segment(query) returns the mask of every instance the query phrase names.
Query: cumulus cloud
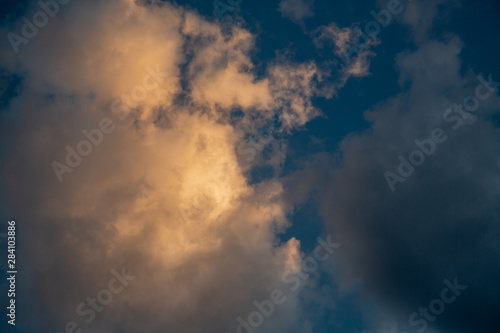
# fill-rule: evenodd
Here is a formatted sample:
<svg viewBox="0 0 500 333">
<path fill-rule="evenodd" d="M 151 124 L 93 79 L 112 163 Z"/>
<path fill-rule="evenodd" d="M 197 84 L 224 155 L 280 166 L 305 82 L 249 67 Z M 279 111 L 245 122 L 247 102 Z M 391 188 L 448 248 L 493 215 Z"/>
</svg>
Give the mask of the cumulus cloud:
<svg viewBox="0 0 500 333">
<path fill-rule="evenodd" d="M 322 213 L 330 231 L 347 243 L 344 255 L 341 259 L 343 270 L 334 272 L 342 288 L 352 289 L 359 281 L 364 299 L 376 299 L 381 313 L 372 320 L 380 323 L 381 318 L 392 322 L 399 331 L 415 329 L 408 321 L 410 315 L 440 296 L 444 280 L 458 278 L 459 282 L 469 287 L 453 305 L 447 305 L 446 310 L 432 326 L 438 332 L 473 332 L 486 330 L 495 323 L 496 317 L 491 310 L 500 292 L 494 277 L 500 272 L 498 239 L 499 231 L 498 209 L 500 173 L 498 168 L 499 136 L 490 116 L 500 111 L 500 100 L 496 91 L 491 93 L 476 112 L 462 114 L 453 120 L 442 115 L 455 104 L 462 104 L 467 96 L 475 96 L 476 87 L 482 85 L 478 72 L 461 73 L 460 53 L 464 45 L 458 38 L 452 37 L 445 42 L 429 41 L 415 51 L 401 53 L 396 60 L 403 92 L 367 111 L 364 116 L 372 125 L 370 130 L 362 134 L 353 134 L 344 139 L 340 147 L 340 166 L 332 170 L 330 186 L 323 199 Z M 396 191 L 392 192 L 384 176 L 386 170 L 397 173 L 401 162 L 398 155 L 408 159 L 412 151 L 418 148 L 414 141 L 427 139 L 436 128 L 441 128 L 448 140 L 441 144 L 436 144 L 436 151 L 408 177 L 396 186 Z M 488 92 L 488 87 L 482 86 L 481 93 Z"/>
<path fill-rule="evenodd" d="M 250 53 L 256 38 L 239 26 L 224 34 L 219 26 L 175 5 L 158 3 L 146 6 L 123 0 L 110 2 L 88 1 L 70 3 L 16 55 L 6 46 L 0 57 L 7 71 L 21 76 L 22 88 L 10 101 L 3 116 L 10 117 L 8 128 L 2 121 L 2 140 L 9 140 L 15 148 L 2 166 L 1 177 L 8 191 L 2 191 L 3 199 L 22 226 L 27 243 L 26 261 L 37 267 L 23 282 L 33 310 L 22 325 L 27 330 L 62 330 L 66 322 L 72 320 L 88 332 L 134 331 L 149 332 L 228 332 L 236 330 L 238 316 L 246 317 L 254 308 L 253 301 L 268 299 L 270 291 L 283 285 L 282 273 L 300 264 L 300 242 L 294 239 L 280 244 L 276 236 L 286 228 L 291 207 L 283 201 L 283 187 L 276 179 L 249 186 L 235 147 L 246 135 L 256 133 L 265 121 L 276 118 L 289 130 L 304 124 L 320 113 L 312 106 L 311 97 L 329 95 L 314 86 L 321 81 L 321 72 L 313 63 L 272 65 L 264 77 L 255 76 Z M 106 286 L 112 276 L 110 270 L 122 268 L 136 277 L 91 324 L 87 324 L 74 312 L 78 305 Z M 99 127 L 104 118 L 112 129 L 79 164 L 63 174 L 61 183 L 54 173 L 53 161 L 68 165 L 67 146 L 74 150 L 85 137 L 81 130 L 91 131 Z M 263 332 L 277 329 L 296 332 L 301 306 L 296 294 L 291 297 L 262 328 Z M 184 220 L 182 209 L 188 209 L 189 221 Z M 242 114 L 236 121 L 233 114 L 236 110 Z"/>
<path fill-rule="evenodd" d="M 500 173 L 498 162 L 500 150 L 498 124 L 493 118 L 500 110 L 497 83 L 484 84 L 489 81 L 498 82 L 499 78 L 471 70 L 463 72 L 461 56 L 465 44 L 455 35 L 448 35 L 439 41 L 433 40 L 428 35 L 434 18 L 413 13 L 412 8 L 403 21 L 413 29 L 416 49 L 401 52 L 395 59 L 401 93 L 379 103 L 365 113 L 365 119 L 371 124 L 370 129 L 359 134 L 348 135 L 341 143 L 337 154 L 327 156 L 323 154 L 289 179 L 288 183 L 300 193 L 293 193 L 297 201 L 313 188 L 321 190 L 321 212 L 329 231 L 346 243 L 330 271 L 341 291 L 359 293 L 360 302 L 375 301 L 376 306 L 364 311 L 365 320 L 369 324 L 365 332 L 409 332 L 423 328 L 423 324 L 408 321 L 413 313 L 420 313 L 416 318 L 423 318 L 419 308 L 429 307 L 430 302 L 441 297 L 445 278 L 468 287 L 437 319 L 427 320 L 426 332 L 446 333 L 487 331 L 496 325 L 496 316 L 493 310 L 500 294 L 495 277 L 500 273 L 499 225 Z M 435 145 L 435 151 L 429 156 L 424 154 L 425 161 L 396 185 L 393 193 L 384 175 L 388 170 L 396 175 L 401 164 L 400 155 L 408 161 L 412 152 L 419 148 L 415 141 L 423 142 L 437 129 L 441 129 L 446 136 L 444 141 Z M 334 29 L 333 40 L 341 47 L 349 38 L 349 29 Z M 469 96 L 478 96 L 478 91 L 482 98 L 476 111 L 466 111 L 475 104 Z M 317 177 L 318 170 L 322 170 L 323 177 Z M 415 6 L 423 6 L 419 1 Z"/>
</svg>

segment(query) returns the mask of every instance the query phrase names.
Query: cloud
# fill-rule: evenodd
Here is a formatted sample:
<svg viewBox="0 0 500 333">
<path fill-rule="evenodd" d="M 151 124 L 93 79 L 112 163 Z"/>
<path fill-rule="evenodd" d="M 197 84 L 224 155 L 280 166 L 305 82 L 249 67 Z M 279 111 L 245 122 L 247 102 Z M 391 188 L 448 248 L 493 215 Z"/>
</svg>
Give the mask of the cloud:
<svg viewBox="0 0 500 333">
<path fill-rule="evenodd" d="M 320 110 L 313 106 L 311 99 L 315 96 L 320 96 L 328 98 L 332 97 L 334 90 L 335 84 L 328 80 L 328 85 L 324 86 L 319 85 L 330 75 L 320 68 L 313 62 L 301 64 L 284 63 L 278 64 L 271 69 L 270 76 L 273 83 L 272 89 L 274 99 L 273 108 L 280 110 L 281 118 L 287 129 L 299 127 L 321 114 Z"/>
<path fill-rule="evenodd" d="M 336 23 L 332 22 L 327 26 L 322 26 L 313 33 L 315 46 L 321 49 L 327 49 L 332 48 L 340 63 L 340 66 L 338 70 L 340 75 L 339 79 L 338 88 L 343 87 L 350 77 L 364 77 L 370 74 L 369 70 L 371 57 L 376 55 L 371 48 L 381 43 L 374 35 L 370 37 L 362 32 L 358 27 L 349 27 L 339 28 Z"/>
<path fill-rule="evenodd" d="M 317 87 L 323 75 L 315 64 L 272 64 L 263 78 L 255 75 L 250 54 L 256 38 L 238 26 L 225 35 L 217 25 L 177 6 L 162 2 L 146 6 L 125 0 L 105 3 L 97 1 L 71 2 L 22 49 L 18 57 L 8 48 L 3 48 L 0 59 L 8 71 L 21 76 L 22 88 L 3 112 L 10 117 L 8 126 L 2 121 L 2 140 L 9 140 L 16 149 L 11 152 L 3 151 L 8 157 L 2 167 L 0 177 L 8 190 L 1 195 L 22 227 L 27 244 L 25 264 L 35 267 L 23 282 L 32 310 L 23 323 L 25 330 L 62 330 L 66 322 L 72 320 L 88 332 L 125 331 L 158 332 L 236 332 L 237 318 L 253 311 L 253 301 L 268 298 L 270 291 L 283 285 L 282 273 L 300 264 L 300 242 L 294 239 L 281 243 L 276 236 L 287 228 L 291 207 L 283 201 L 283 186 L 277 179 L 249 185 L 235 148 L 247 135 L 256 133 L 267 121 L 277 118 L 290 131 L 320 114 L 311 104 L 312 97 L 329 95 Z M 78 305 L 104 288 L 112 277 L 110 271 L 122 267 L 136 277 L 89 326 L 74 312 Z M 63 173 L 63 183 L 59 182 L 52 168 L 53 161 L 67 163 L 67 145 L 74 149 L 85 137 L 81 130 L 93 131 L 105 117 L 115 127 L 71 173 Z M 291 297 L 262 328 L 263 333 L 275 328 L 298 333 L 301 303 L 295 294 Z M 151 73 L 151 69 L 157 70 L 157 87 L 147 90 L 144 98 L 134 98 Z M 198 210 L 187 224 L 178 208 L 185 206 Z M 223 181 L 214 184 L 212 175 L 223 176 Z M 40 262 L 48 263 L 49 270 L 37 269 Z M 243 115 L 239 118 L 232 117 L 236 111 Z"/>
<path fill-rule="evenodd" d="M 466 45 L 454 34 L 441 35 L 438 41 L 430 37 L 434 17 L 419 13 L 426 3 L 416 2 L 402 22 L 411 26 L 416 47 L 399 53 L 394 60 L 399 76 L 400 93 L 380 102 L 364 113 L 365 120 L 370 123 L 370 128 L 362 133 L 352 133 L 343 139 L 337 152 L 331 154 L 321 153 L 314 159 L 309 159 L 303 169 L 288 176 L 285 185 L 289 202 L 301 202 L 316 192 L 321 205 L 321 214 L 329 232 L 343 242 L 343 247 L 329 268 L 333 283 L 338 285 L 339 292 L 330 291 L 331 298 L 338 299 L 338 294 L 356 294 L 359 304 L 373 304 L 367 308 L 358 307 L 363 313 L 366 333 L 409 332 L 423 329 L 423 324 L 408 321 L 414 313 L 414 320 L 423 318 L 421 310 L 440 297 L 446 278 L 468 287 L 435 321 L 429 320 L 425 332 L 447 333 L 456 332 L 465 333 L 491 330 L 496 324 L 496 315 L 492 310 L 500 294 L 495 278 L 500 272 L 499 222 L 500 176 L 499 162 L 500 138 L 496 118 L 500 109 L 500 99 L 496 83 L 486 88 L 483 78 L 488 81 L 489 74 L 463 69 L 461 54 Z M 438 146 L 432 156 L 425 156 L 425 162 L 391 192 L 384 175 L 387 170 L 397 173 L 400 162 L 398 155 L 407 158 L 418 147 L 415 142 L 427 139 L 436 128 L 442 128 L 448 139 Z M 341 55 L 351 40 L 351 29 L 330 25 L 319 30 L 318 43 L 329 40 L 337 55 Z M 476 96 L 478 88 L 489 97 L 480 102 L 478 111 L 449 112 L 453 106 L 469 101 L 468 96 Z M 440 14 L 438 6 L 428 10 Z M 493 76 L 491 80 L 498 83 L 500 78 Z"/>
<path fill-rule="evenodd" d="M 414 40 L 417 43 L 422 43 L 428 40 L 430 31 L 438 17 L 443 21 L 448 19 L 451 12 L 460 6 L 461 4 L 460 0 L 421 0 L 417 1 L 407 1 L 405 5 L 405 10 L 402 15 L 398 15 L 396 19 L 401 23 L 409 26 L 413 34 Z M 388 0 L 379 0 L 380 7 L 386 8 Z"/>
<path fill-rule="evenodd" d="M 314 0 L 282 0 L 279 5 L 278 11 L 281 12 L 282 16 L 288 18 L 294 22 L 298 24 L 303 24 L 303 20 L 314 16 L 313 5 L 314 7 Z"/>
<path fill-rule="evenodd" d="M 376 299 L 381 313 L 378 318 L 394 316 L 400 331 L 416 329 L 409 324 L 408 317 L 437 297 L 443 286 L 443 280 L 458 277 L 458 281 L 469 287 L 456 302 L 446 307 L 446 311 L 432 326 L 439 332 L 471 332 L 484 331 L 496 323 L 496 315 L 490 310 L 500 294 L 495 277 L 500 272 L 498 239 L 499 231 L 498 209 L 500 173 L 498 166 L 499 139 L 498 130 L 490 120 L 490 116 L 500 111 L 500 100 L 496 92 L 483 102 L 477 113 L 478 119 L 473 125 L 464 120 L 460 129 L 452 130 L 450 122 L 443 120 L 443 113 L 454 104 L 462 103 L 481 84 L 477 73 L 461 74 L 460 53 L 464 45 L 458 38 L 452 37 L 445 42 L 429 41 L 423 44 L 415 51 L 401 53 L 397 59 L 402 93 L 380 103 L 365 113 L 365 119 L 372 124 L 370 130 L 360 134 L 353 134 L 344 139 L 340 147 L 340 166 L 332 170 L 330 186 L 322 201 L 322 213 L 330 231 L 347 243 L 340 271 L 335 273 L 342 288 L 351 289 L 354 281 L 360 281 L 363 299 Z M 442 128 L 449 137 L 404 183 L 398 183 L 396 193 L 391 192 L 384 178 L 384 171 L 396 171 L 399 165 L 398 154 L 407 157 L 416 148 L 415 141 L 427 139 L 435 128 Z"/>
</svg>

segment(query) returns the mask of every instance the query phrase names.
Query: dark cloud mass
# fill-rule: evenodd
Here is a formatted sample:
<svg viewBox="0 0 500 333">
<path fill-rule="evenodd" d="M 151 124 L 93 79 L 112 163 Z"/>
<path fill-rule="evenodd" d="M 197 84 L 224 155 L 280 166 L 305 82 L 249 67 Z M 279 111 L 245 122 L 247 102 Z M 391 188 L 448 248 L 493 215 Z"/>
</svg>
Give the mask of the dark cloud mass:
<svg viewBox="0 0 500 333">
<path fill-rule="evenodd" d="M 407 87 L 406 91 L 376 106 L 365 114 L 366 119 L 372 123 L 371 129 L 362 134 L 349 136 L 341 143 L 342 167 L 332 171 L 330 187 L 323 200 L 322 213 L 329 228 L 345 242 L 343 264 L 346 269 L 343 279 L 356 278 L 361 281 L 365 294 L 374 295 L 385 304 L 388 313 L 397 316 L 401 329 L 416 330 L 407 323 L 409 315 L 439 296 L 444 287 L 443 280 L 456 278 L 468 287 L 454 304 L 447 306 L 445 312 L 435 321 L 435 327 L 443 332 L 485 332 L 496 326 L 497 310 L 500 303 L 500 288 L 497 282 L 500 271 L 500 194 L 499 131 L 488 118 L 500 110 L 497 88 L 470 117 L 478 117 L 471 125 L 465 118 L 458 129 L 452 129 L 458 121 L 448 122 L 442 118 L 446 110 L 454 105 L 463 103 L 465 97 L 473 95 L 477 86 L 482 85 L 477 73 L 469 72 L 463 77 L 460 72 L 460 51 L 464 45 L 455 36 L 446 42 L 428 41 L 415 52 L 406 52 L 399 55 L 397 61 L 401 85 Z M 435 150 L 404 182 L 397 182 L 393 193 L 384 176 L 386 170 L 398 175 L 399 155 L 408 160 L 411 152 L 418 148 L 414 141 L 428 139 L 435 128 L 441 128 L 448 138 L 442 143 L 437 143 Z M 482 88 L 481 92 L 488 93 L 488 88 Z"/>
</svg>

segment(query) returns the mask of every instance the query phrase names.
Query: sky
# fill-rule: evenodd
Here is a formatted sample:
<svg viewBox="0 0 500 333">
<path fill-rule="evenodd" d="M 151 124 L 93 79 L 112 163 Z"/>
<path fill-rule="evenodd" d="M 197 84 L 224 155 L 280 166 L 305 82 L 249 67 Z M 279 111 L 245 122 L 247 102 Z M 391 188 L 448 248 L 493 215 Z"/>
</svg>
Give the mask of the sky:
<svg viewBox="0 0 500 333">
<path fill-rule="evenodd" d="M 172 333 L 469 333 L 494 332 L 500 301 L 500 129 L 499 2 L 494 0 L 378 0 L 339 1 L 301 0 L 246 1 L 74 0 L 4 1 L 0 5 L 0 273 L 1 332 L 106 333 L 118 332 Z"/>
</svg>

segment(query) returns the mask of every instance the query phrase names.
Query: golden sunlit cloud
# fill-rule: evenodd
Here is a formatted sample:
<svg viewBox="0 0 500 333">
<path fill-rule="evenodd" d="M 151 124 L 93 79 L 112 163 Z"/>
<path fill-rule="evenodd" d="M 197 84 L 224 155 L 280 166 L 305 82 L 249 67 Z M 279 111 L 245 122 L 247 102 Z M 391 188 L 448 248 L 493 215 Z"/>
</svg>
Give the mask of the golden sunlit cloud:
<svg viewBox="0 0 500 333">
<path fill-rule="evenodd" d="M 233 329 L 237 317 L 248 312 L 253 300 L 282 285 L 282 273 L 300 264 L 300 243 L 294 239 L 282 244 L 275 237 L 287 227 L 290 210 L 282 199 L 282 185 L 274 179 L 250 186 L 236 149 L 247 133 L 256 133 L 267 120 L 277 116 L 288 130 L 303 124 L 320 113 L 312 106 L 310 99 L 320 93 L 314 86 L 323 76 L 314 63 L 271 65 L 265 77 L 256 77 L 250 55 L 256 37 L 237 25 L 227 35 L 217 25 L 181 8 L 165 3 L 146 6 L 123 0 L 103 3 L 95 1 L 70 3 L 25 49 L 21 57 L 2 59 L 27 73 L 23 98 L 12 102 L 12 110 L 30 119 L 15 125 L 24 136 L 15 138 L 19 151 L 8 164 L 9 176 L 6 180 L 15 190 L 9 199 L 12 207 L 21 207 L 28 200 L 33 209 L 18 217 L 27 223 L 27 237 L 34 247 L 47 249 L 29 254 L 33 262 L 46 262 L 51 267 L 36 288 L 41 301 L 51 313 L 47 323 L 54 330 L 62 328 L 67 320 L 78 322 L 74 309 L 88 295 L 95 294 L 109 279 L 109 271 L 124 266 L 137 277 L 107 308 L 106 317 L 97 315 L 88 332 L 105 332 L 107 323 L 125 321 L 121 324 L 124 331 L 171 331 L 194 332 Z M 287 320 L 283 327 L 295 327 L 289 316 L 299 310 L 298 302 L 291 299 L 269 322 Z M 79 143 L 90 140 L 83 130 L 95 135 L 90 155 L 81 156 L 85 145 Z M 79 162 L 68 166 L 68 146 L 81 157 Z M 233 110 L 240 110 L 244 116 L 238 123 L 228 121 Z M 93 129 L 102 129 L 103 118 L 109 131 L 100 136 Z M 274 163 L 283 163 L 283 151 L 276 151 Z M 54 161 L 61 167 L 72 171 L 57 173 Z M 31 191 L 35 181 L 37 190 Z"/>
</svg>

